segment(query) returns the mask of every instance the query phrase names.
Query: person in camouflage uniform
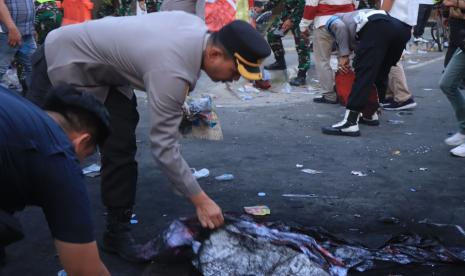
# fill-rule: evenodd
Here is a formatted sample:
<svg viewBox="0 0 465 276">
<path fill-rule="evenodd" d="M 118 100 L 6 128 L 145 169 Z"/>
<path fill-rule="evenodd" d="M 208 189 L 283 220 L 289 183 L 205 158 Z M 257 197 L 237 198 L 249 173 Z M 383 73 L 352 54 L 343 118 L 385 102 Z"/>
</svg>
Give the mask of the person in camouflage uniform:
<svg viewBox="0 0 465 276">
<path fill-rule="evenodd" d="M 102 18 L 106 16 L 125 16 L 132 15 L 131 5 L 132 1 L 133 0 L 103 0 L 100 6 L 97 11 L 97 18 Z"/>
<path fill-rule="evenodd" d="M 37 35 L 37 44 L 41 45 L 45 40 L 45 38 L 49 32 L 61 26 L 63 16 L 62 12 L 58 8 L 54 0 L 36 0 L 35 5 L 36 9 L 35 22 L 34 22 Z"/>
<path fill-rule="evenodd" d="M 264 7 L 261 12 L 270 10 L 282 1 L 284 2 L 284 9 L 274 20 L 267 32 L 267 39 L 274 54 L 276 62 L 266 66 L 265 69 L 270 70 L 282 70 L 286 69 L 286 65 L 284 57 L 285 52 L 282 41 L 282 37 L 290 30 L 293 34 L 299 61 L 298 70 L 298 74 L 296 78 L 291 79 L 290 84 L 294 86 L 304 85 L 306 82 L 306 78 L 307 72 L 310 66 L 310 55 L 309 38 L 301 35 L 301 32 L 299 28 L 299 23 L 303 15 L 305 0 L 270 0 Z"/>
<path fill-rule="evenodd" d="M 139 1 L 139 6 L 140 6 L 142 10 L 146 11 L 148 13 L 156 12 L 160 10 L 161 5 L 163 1 L 161 0 L 143 0 Z"/>
</svg>

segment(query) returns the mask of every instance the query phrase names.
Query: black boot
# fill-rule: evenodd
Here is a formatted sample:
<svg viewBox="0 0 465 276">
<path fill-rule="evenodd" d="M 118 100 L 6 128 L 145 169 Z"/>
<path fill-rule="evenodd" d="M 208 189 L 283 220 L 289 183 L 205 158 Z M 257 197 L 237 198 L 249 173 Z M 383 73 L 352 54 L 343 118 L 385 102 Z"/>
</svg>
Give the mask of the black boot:
<svg viewBox="0 0 465 276">
<path fill-rule="evenodd" d="M 293 86 L 301 86 L 306 85 L 306 79 L 307 71 L 305 71 L 299 70 L 298 73 L 297 77 L 293 78 L 289 83 Z"/>
<path fill-rule="evenodd" d="M 5 265 L 6 261 L 6 255 L 5 248 L 1 246 L 0 247 L 0 266 L 1 266 Z"/>
<path fill-rule="evenodd" d="M 132 209 L 120 208 L 115 209 L 108 209 L 106 230 L 103 235 L 103 242 L 102 247 L 104 251 L 117 254 L 124 259 L 131 262 L 144 262 L 147 261 L 138 256 L 138 245 L 136 245 L 135 241 L 130 231 L 130 220 L 132 213 Z"/>
<path fill-rule="evenodd" d="M 288 67 L 286 67 L 286 63 L 284 57 L 276 57 L 276 61 L 274 63 L 264 66 L 264 69 L 269 70 L 284 70 Z"/>
<path fill-rule="evenodd" d="M 360 114 L 358 111 L 348 110 L 347 109 L 344 118 L 341 122 L 335 124 L 330 127 L 323 127 L 321 131 L 325 134 L 332 135 L 355 136 L 360 136 L 360 130 L 359 132 L 358 122 Z"/>
</svg>

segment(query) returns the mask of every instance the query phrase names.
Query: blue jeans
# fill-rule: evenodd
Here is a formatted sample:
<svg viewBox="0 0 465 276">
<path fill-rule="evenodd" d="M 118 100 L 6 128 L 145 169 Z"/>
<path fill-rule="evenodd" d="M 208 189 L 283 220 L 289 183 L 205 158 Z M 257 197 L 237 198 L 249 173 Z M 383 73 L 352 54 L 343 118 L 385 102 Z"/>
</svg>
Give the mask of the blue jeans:
<svg viewBox="0 0 465 276">
<path fill-rule="evenodd" d="M 465 99 L 464 97 L 458 88 L 462 81 L 465 75 L 465 54 L 462 50 L 458 49 L 454 54 L 452 58 L 448 64 L 442 77 L 440 80 L 439 85 L 444 94 L 446 95 L 452 106 L 455 112 L 456 117 L 459 123 L 460 133 L 465 134 Z"/>
<path fill-rule="evenodd" d="M 26 35 L 22 36 L 22 42 L 19 46 L 13 47 L 8 46 L 8 33 L 0 33 L 0 80 L 1 80 L 15 57 L 18 62 L 23 68 L 24 77 L 25 79 L 21 82 L 29 83 L 31 76 L 32 69 L 31 62 L 31 56 L 35 51 L 37 47 L 34 39 L 32 35 Z"/>
</svg>

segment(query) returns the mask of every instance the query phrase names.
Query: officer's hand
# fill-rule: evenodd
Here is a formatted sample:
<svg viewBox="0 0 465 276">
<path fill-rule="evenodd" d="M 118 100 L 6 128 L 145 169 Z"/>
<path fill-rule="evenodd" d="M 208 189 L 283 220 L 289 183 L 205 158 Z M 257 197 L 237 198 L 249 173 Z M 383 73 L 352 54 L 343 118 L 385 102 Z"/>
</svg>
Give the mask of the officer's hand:
<svg viewBox="0 0 465 276">
<path fill-rule="evenodd" d="M 138 3 L 139 1 L 139 6 L 142 11 L 146 11 L 146 9 L 145 0 L 139 0 Z"/>
<path fill-rule="evenodd" d="M 349 72 L 351 67 L 350 66 L 350 60 L 349 56 L 341 56 L 339 57 L 338 58 L 338 70 L 342 72 L 343 73 L 347 73 Z"/>
<path fill-rule="evenodd" d="M 20 32 L 19 31 L 15 26 L 13 29 L 12 27 L 10 31 L 9 29 L 8 38 L 8 45 L 11 47 L 15 47 L 20 45 L 21 43 L 21 37 L 22 37 Z"/>
<path fill-rule="evenodd" d="M 282 31 L 285 32 L 289 30 L 293 27 L 293 23 L 291 19 L 288 19 L 284 21 L 281 27 Z"/>
<path fill-rule="evenodd" d="M 224 220 L 221 208 L 203 192 L 199 194 L 191 197 L 191 199 L 196 208 L 197 216 L 203 228 L 207 228 L 214 229 L 224 224 Z"/>
</svg>

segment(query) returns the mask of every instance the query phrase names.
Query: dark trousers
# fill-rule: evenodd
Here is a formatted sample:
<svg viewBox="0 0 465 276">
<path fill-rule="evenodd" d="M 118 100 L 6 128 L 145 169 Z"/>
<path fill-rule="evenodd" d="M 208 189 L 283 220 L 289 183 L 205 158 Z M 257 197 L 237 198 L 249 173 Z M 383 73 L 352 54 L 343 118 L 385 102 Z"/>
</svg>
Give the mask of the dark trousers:
<svg viewBox="0 0 465 276">
<path fill-rule="evenodd" d="M 423 35 L 424 34 L 424 30 L 432 11 L 433 5 L 427 4 L 420 4 L 418 13 L 417 24 L 414 28 L 414 29 L 413 33 L 414 37 L 419 37 Z"/>
<path fill-rule="evenodd" d="M 353 110 L 361 112 L 367 103 L 370 90 L 374 84 L 376 84 L 379 100 L 384 101 L 386 91 L 388 75 L 391 67 L 397 63 L 401 56 L 406 44 L 410 38 L 411 27 L 392 17 L 387 18 L 380 15 L 373 15 L 370 20 L 359 33 L 359 43 L 356 50 L 353 65 L 356 76 L 348 101 L 347 109 Z"/>
<path fill-rule="evenodd" d="M 446 53 L 444 63 L 444 67 L 446 67 L 459 45 L 460 37 L 459 33 L 460 31 L 465 29 L 465 19 L 449 18 L 449 46 Z"/>
<path fill-rule="evenodd" d="M 111 133 L 107 139 L 101 151 L 101 161 L 102 165 L 101 180 L 101 194 L 104 205 L 108 208 L 132 208 L 135 202 L 135 198 L 137 178 L 137 162 L 135 161 L 136 147 L 136 143 L 135 130 L 139 120 L 139 115 L 137 111 L 137 101 L 135 96 L 131 99 L 129 99 L 117 90 L 116 87 L 111 87 L 104 103 L 110 115 L 110 121 Z M 31 88 L 26 95 L 27 98 L 39 106 L 43 106 L 46 93 L 52 86 L 47 73 L 47 65 L 44 53 L 43 47 L 39 47 L 32 59 L 33 63 L 32 76 L 30 86 Z"/>
<path fill-rule="evenodd" d="M 101 161 L 102 165 L 101 178 L 101 195 L 103 203 L 107 208 L 131 208 L 135 203 L 136 186 L 138 173 L 138 165 L 135 159 L 137 149 L 135 132 L 139 119 L 136 96 L 134 95 L 132 99 L 129 99 L 112 87 L 105 102 L 105 105 L 110 114 L 111 133 L 105 142 L 101 152 Z"/>
</svg>

